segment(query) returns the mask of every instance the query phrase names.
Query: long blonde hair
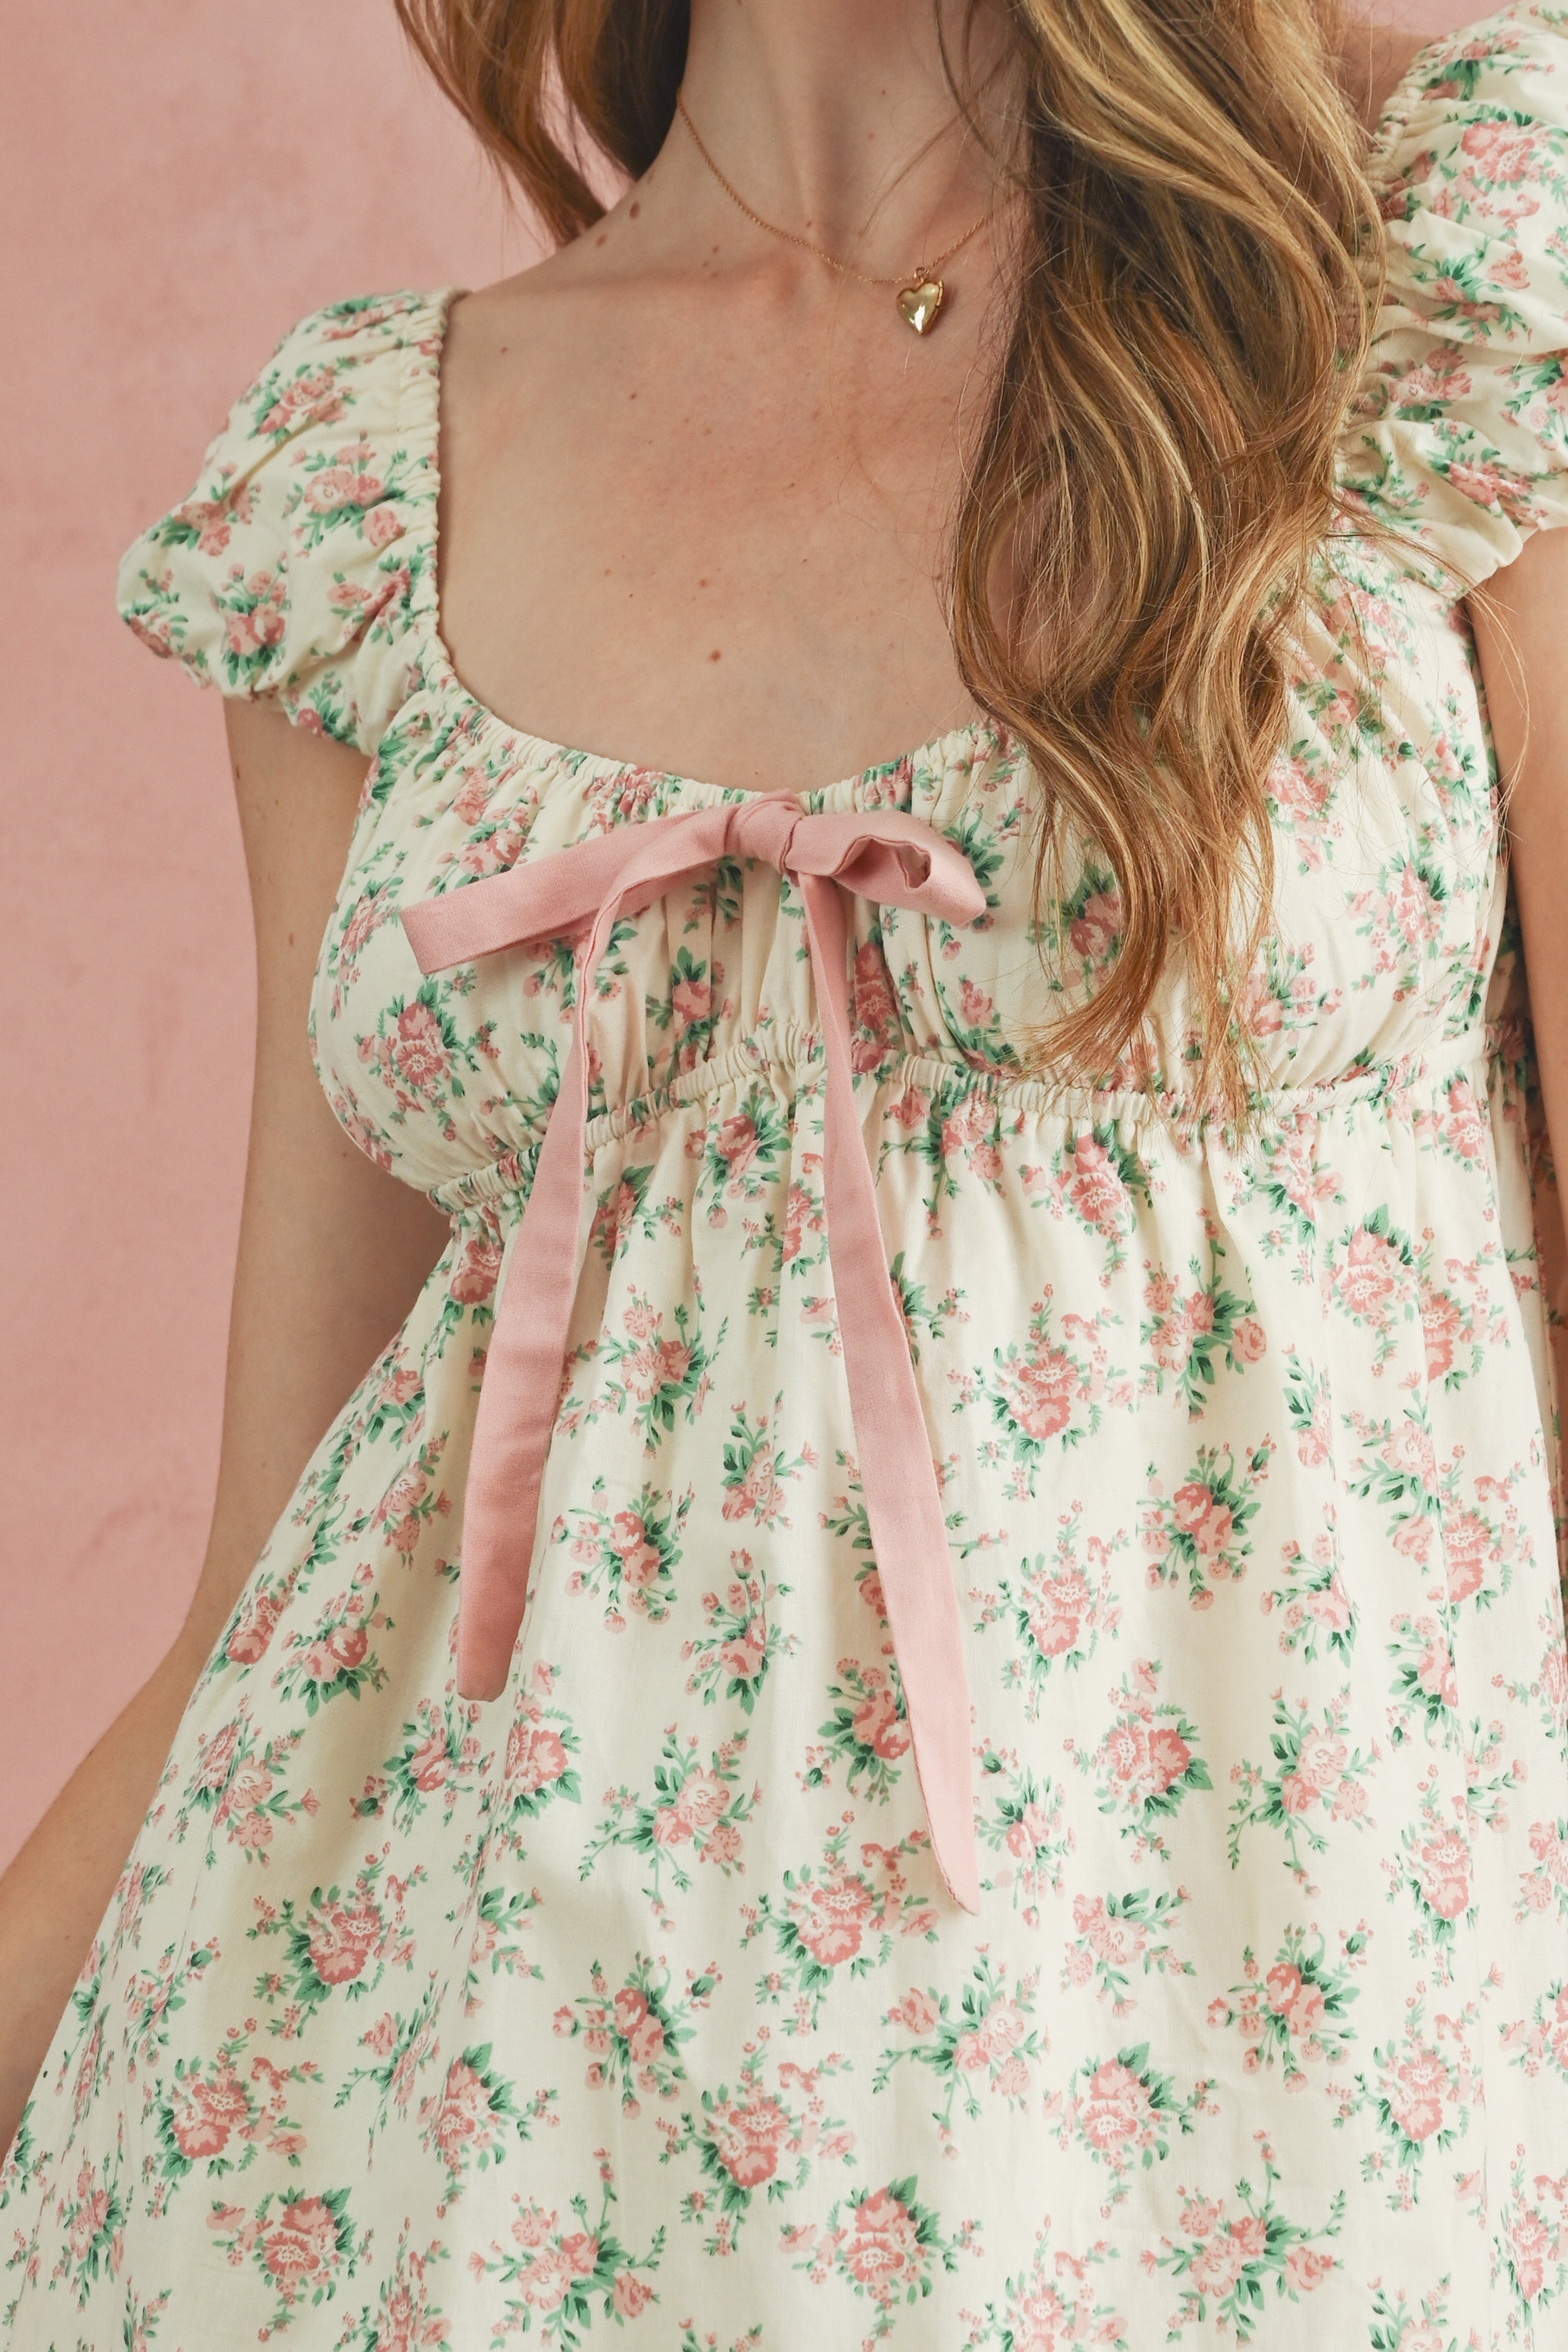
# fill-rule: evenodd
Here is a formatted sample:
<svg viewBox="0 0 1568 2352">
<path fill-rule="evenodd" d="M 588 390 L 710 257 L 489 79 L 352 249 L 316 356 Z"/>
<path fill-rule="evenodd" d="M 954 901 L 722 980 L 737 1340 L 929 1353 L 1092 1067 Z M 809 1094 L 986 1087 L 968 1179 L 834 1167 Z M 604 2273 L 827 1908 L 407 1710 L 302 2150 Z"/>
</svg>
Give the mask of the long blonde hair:
<svg viewBox="0 0 1568 2352">
<path fill-rule="evenodd" d="M 1045 1032 L 1036 1059 L 1101 1077 L 1145 1034 L 1158 982 L 1180 947 L 1200 1068 L 1187 1086 L 1232 1117 L 1245 1110 L 1252 1066 L 1239 1004 L 1267 921 L 1273 877 L 1267 775 L 1285 735 L 1292 625 L 1313 556 L 1338 506 L 1334 446 L 1366 356 L 1384 279 L 1382 222 L 1363 164 L 1366 136 L 1337 85 L 1338 0 L 1004 0 L 1019 53 L 1013 131 L 996 152 L 1019 196 L 1008 334 L 952 530 L 949 617 L 960 673 L 976 701 L 1028 749 L 1040 797 L 1037 905 L 1046 911 L 1072 842 L 1088 843 L 1115 875 L 1117 950 L 1100 985 Z M 447 93 L 558 240 L 579 235 L 603 209 L 561 137 L 559 98 L 594 148 L 633 177 L 649 167 L 670 129 L 689 35 L 688 0 L 395 0 L 405 30 Z"/>
</svg>

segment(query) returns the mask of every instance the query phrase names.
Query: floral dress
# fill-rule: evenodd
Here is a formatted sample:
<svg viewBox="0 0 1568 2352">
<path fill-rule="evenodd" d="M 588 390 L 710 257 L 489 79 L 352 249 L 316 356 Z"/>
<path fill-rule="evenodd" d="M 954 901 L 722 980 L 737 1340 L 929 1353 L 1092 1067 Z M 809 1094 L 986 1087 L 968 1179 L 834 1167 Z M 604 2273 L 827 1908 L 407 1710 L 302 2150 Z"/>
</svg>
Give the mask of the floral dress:
<svg viewBox="0 0 1568 2352">
<path fill-rule="evenodd" d="M 1479 581 L 1568 514 L 1568 12 L 1520 1 L 1421 52 L 1381 119 L 1372 158 L 1391 246 L 1387 306 L 1342 440 L 1354 513 L 1320 548 L 1272 794 L 1278 906 L 1249 1004 L 1265 1076 L 1251 1129 L 1227 1137 L 1183 1097 L 1180 974 L 1161 1000 L 1166 1057 L 1092 1089 L 1023 1076 L 1018 1042 L 1044 1006 L 1092 989 L 1118 942 L 1115 881 L 1087 854 L 1033 931 L 1028 768 L 985 722 L 803 798 L 806 812 L 917 818 L 960 853 L 984 907 L 966 920 L 846 894 L 854 1103 L 940 1496 L 968 1718 L 977 1909 L 956 1902 L 937 1865 L 864 1491 L 831 1247 L 823 1032 L 797 885 L 761 856 L 721 856 L 613 922 L 586 1005 L 588 1191 L 522 1630 L 502 1698 L 465 1699 L 455 1669 L 465 1488 L 487 1354 L 572 1027 L 580 963 L 559 938 L 423 971 L 402 915 L 559 852 L 755 796 L 564 747 L 508 726 L 464 690 L 440 638 L 435 563 L 438 383 L 447 293 L 336 304 L 292 331 L 210 449 L 197 488 L 126 557 L 122 609 L 153 650 L 372 757 L 313 993 L 313 1049 L 335 1113 L 370 1156 L 450 1214 L 451 1242 L 403 1328 L 327 1432 L 218 1640 L 41 2074 L 3 2179 L 9 2352 L 481 2351 L 521 2338 L 560 2351 L 793 2352 L 804 2342 L 942 2352 L 1255 2344 L 1261 2352 L 1560 2352 L 1568 2343 L 1568 1668 L 1555 1562 L 1552 1375 L 1532 1218 L 1531 1119 L 1490 740 L 1455 562 Z"/>
</svg>

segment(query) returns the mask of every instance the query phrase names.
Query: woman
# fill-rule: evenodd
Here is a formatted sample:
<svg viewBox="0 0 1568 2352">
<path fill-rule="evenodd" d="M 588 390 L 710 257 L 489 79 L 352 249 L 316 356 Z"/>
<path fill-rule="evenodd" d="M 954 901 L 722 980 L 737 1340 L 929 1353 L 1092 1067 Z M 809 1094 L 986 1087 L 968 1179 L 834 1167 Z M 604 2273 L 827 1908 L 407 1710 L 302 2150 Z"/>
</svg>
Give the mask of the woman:
<svg viewBox="0 0 1568 2352">
<path fill-rule="evenodd" d="M 1493 739 L 1510 807 L 1545 1108 L 1568 1121 L 1563 956 L 1568 509 L 1568 37 L 1542 0 L 1405 50 L 1308 12 L 1092 0 L 817 5 L 585 5 L 406 0 L 423 54 L 563 239 L 554 257 L 502 287 L 337 304 L 291 332 L 213 446 L 194 493 L 127 555 L 121 603 L 144 638 L 225 691 L 257 913 L 261 1038 L 218 1510 L 186 1634 L 63 1795 L 7 1883 L 9 2346 L 584 2346 L 622 2326 L 659 2352 L 832 2345 L 1553 2347 L 1568 2342 L 1568 1732 L 1547 1346 Z M 556 68 L 581 132 L 633 176 L 605 215 L 549 127 Z"/>
</svg>

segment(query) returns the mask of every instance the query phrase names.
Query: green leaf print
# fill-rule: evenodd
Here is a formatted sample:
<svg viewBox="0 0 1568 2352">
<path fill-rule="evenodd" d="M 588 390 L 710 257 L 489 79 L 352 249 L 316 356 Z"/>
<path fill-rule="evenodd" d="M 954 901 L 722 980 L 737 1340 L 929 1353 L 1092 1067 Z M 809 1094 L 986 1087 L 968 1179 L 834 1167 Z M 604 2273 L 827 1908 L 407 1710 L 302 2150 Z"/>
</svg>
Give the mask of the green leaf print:
<svg viewBox="0 0 1568 2352">
<path fill-rule="evenodd" d="M 993 2108 L 1020 2105 L 1032 2092 L 1030 2071 L 1044 2054 L 1043 2029 L 1031 2023 L 1039 1971 L 1020 1975 L 1010 1991 L 1006 1982 L 1008 1969 L 984 1953 L 973 1968 L 955 2009 L 948 1994 L 939 1988 L 912 1989 L 883 2020 L 883 2023 L 916 2037 L 904 2048 L 884 2048 L 873 2076 L 873 2094 L 886 2089 L 896 2068 L 905 2061 L 924 2065 L 936 2076 L 942 2104 L 932 2111 L 945 2152 L 954 2147 L 953 2108 L 959 2100 L 967 2121 L 979 2123 Z"/>
<path fill-rule="evenodd" d="M 688 1969 L 679 1992 L 668 1966 L 639 1952 L 615 1990 L 598 1960 L 591 1965 L 591 1990 L 556 2011 L 553 2024 L 558 2038 L 579 2041 L 589 2060 L 587 2087 L 619 2086 L 622 2113 L 630 2122 L 642 2112 L 638 2092 L 652 2092 L 664 2101 L 674 2097 L 685 2078 L 679 2053 L 696 2035 L 695 2016 L 709 2006 L 721 1978 L 716 1965 L 701 1970 Z"/>
<path fill-rule="evenodd" d="M 784 2010 L 782 2031 L 788 2037 L 815 2032 L 826 2000 L 839 1977 L 855 1982 L 886 1963 L 894 1948 L 894 1932 L 901 1940 L 936 1938 L 936 1916 L 928 1897 L 909 1887 L 907 1867 L 929 1843 L 924 1830 L 894 1848 L 866 1844 L 853 1867 L 849 1855 L 850 1830 L 841 1823 L 825 1840 L 822 1863 L 785 1869 L 778 1892 L 764 1892 L 746 1929 L 745 1942 L 771 1934 L 778 1962 L 756 1982 L 756 2001 Z"/>
<path fill-rule="evenodd" d="M 318 2306 L 335 2298 L 340 2285 L 354 2276 L 358 2260 L 349 2189 L 340 2186 L 310 2195 L 267 2191 L 249 2215 L 243 2207 L 215 2205 L 208 2221 L 215 2243 L 235 2254 L 249 2254 L 277 2302 L 268 2324 L 271 2332 L 286 2330 L 298 2309 Z"/>
<path fill-rule="evenodd" d="M 780 2240 L 788 2252 L 797 2242 L 810 2250 L 798 2255 L 794 2265 L 819 2286 L 832 2279 L 872 2305 L 874 2315 L 866 2345 L 875 2346 L 894 2332 L 897 2309 L 915 2305 L 931 2295 L 936 2270 L 955 2271 L 958 2253 L 974 2249 L 978 2224 L 966 2220 L 949 2235 L 944 2235 L 936 2210 L 918 2200 L 918 2178 L 913 2175 L 873 2188 L 859 2189 L 830 2207 L 821 2228 L 806 2232 L 785 2230 Z"/>
<path fill-rule="evenodd" d="M 1270 2285 L 1276 2300 L 1297 2301 L 1322 2286 L 1338 2265 L 1335 2257 L 1318 2249 L 1338 2235 L 1343 2225 L 1346 2199 L 1343 2189 L 1331 2199 L 1325 2221 L 1314 2228 L 1291 2221 L 1274 2202 L 1280 2174 L 1266 2138 L 1258 2133 L 1265 2185 L 1260 2199 L 1246 2178 L 1236 2180 L 1233 2199 L 1190 2194 L 1185 2201 L 1178 2235 L 1161 2237 L 1156 2263 L 1172 2273 L 1180 2291 L 1166 2341 L 1175 2342 L 1185 2327 L 1210 2321 L 1231 2331 L 1238 2345 L 1249 2345 L 1265 2315 Z"/>
<path fill-rule="evenodd" d="M 711 2257 L 723 2258 L 734 2252 L 753 2204 L 759 2197 L 771 2206 L 807 2186 L 825 2161 L 852 2159 L 853 2135 L 827 2113 L 822 2086 L 849 2063 L 831 2057 L 808 2069 L 789 2063 L 777 2071 L 777 2085 L 768 2087 L 766 2066 L 768 2028 L 762 2028 L 763 2052 L 744 2063 L 733 2093 L 727 2084 L 702 2093 L 699 2109 L 683 2112 L 678 2131 L 668 2131 L 661 2164 L 694 2151 L 706 2188 L 682 2200 L 682 2221 L 705 2224 L 704 2250 Z"/>
<path fill-rule="evenodd" d="M 680 1856 L 688 1850 L 695 1862 L 711 1864 L 727 1876 L 741 1861 L 742 1832 L 759 1793 L 743 1790 L 738 1781 L 747 1732 L 713 1748 L 706 1767 L 700 1759 L 695 1734 L 683 1737 L 673 1728 L 665 1735 L 653 1777 L 653 1795 L 644 1799 L 624 1785 L 607 1793 L 601 1824 L 583 1847 L 579 1874 L 586 1881 L 602 1854 L 615 1847 L 643 1855 L 648 1865 L 644 1890 L 662 1925 L 670 1925 L 662 1890 L 666 1875 L 679 1893 L 689 1893 L 693 1881 Z"/>
<path fill-rule="evenodd" d="M 497 2276 L 505 2287 L 521 2290 L 507 2297 L 491 2334 L 491 2352 L 504 2352 L 507 2337 L 538 2332 L 542 2343 L 556 2352 L 577 2352 L 601 2319 L 618 2328 L 660 2299 L 649 2282 L 659 2269 L 666 2233 L 662 2226 L 655 2230 L 645 2253 L 634 2254 L 611 2228 L 611 2215 L 617 2200 L 610 2161 L 601 2158 L 599 2216 L 591 2222 L 588 2199 L 579 2191 L 569 2201 L 577 2229 L 559 2229 L 557 2213 L 530 2196 L 526 2204 L 517 2197 L 507 2244 L 497 2238 L 472 2261 L 476 2273 Z"/>
</svg>

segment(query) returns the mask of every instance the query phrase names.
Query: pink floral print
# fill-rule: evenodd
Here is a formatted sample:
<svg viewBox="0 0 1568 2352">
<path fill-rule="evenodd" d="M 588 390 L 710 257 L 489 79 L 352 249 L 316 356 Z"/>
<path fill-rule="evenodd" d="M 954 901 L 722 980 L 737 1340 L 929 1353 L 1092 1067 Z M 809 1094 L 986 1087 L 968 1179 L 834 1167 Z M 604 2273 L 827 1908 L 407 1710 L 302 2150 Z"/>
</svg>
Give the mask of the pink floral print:
<svg viewBox="0 0 1568 2352">
<path fill-rule="evenodd" d="M 311 1035 L 327 1098 L 361 1150 L 448 1213 L 453 1240 L 404 1328 L 328 1431 L 214 1649 L 0 2179 L 10 2352 L 186 2352 L 275 2340 L 311 2352 L 483 2352 L 522 2338 L 559 2352 L 791 2352 L 801 2343 L 957 2352 L 1255 2346 L 1258 2352 L 1561 2352 L 1568 2302 L 1568 1659 L 1555 1562 L 1556 1401 L 1534 1212 L 1549 1183 L 1489 737 L 1454 562 L 1483 576 L 1568 513 L 1568 16 L 1523 0 L 1423 50 L 1385 111 L 1370 159 L 1390 239 L 1389 297 L 1339 453 L 1354 511 L 1319 549 L 1272 793 L 1278 902 L 1247 999 L 1263 1078 L 1251 1129 L 1227 1136 L 1192 1113 L 1179 965 L 1149 1038 L 1092 1087 L 1026 1076 L 1019 1040 L 1103 982 L 1124 921 L 1115 879 L 1085 849 L 1031 933 L 1027 764 L 983 723 L 807 797 L 811 807 L 911 809 L 960 846 L 988 900 L 967 931 L 857 903 L 852 940 L 856 1087 L 946 1511 L 970 1677 L 981 1913 L 955 1911 L 935 1873 L 859 1475 L 822 1209 L 822 1055 L 795 904 L 772 871 L 727 865 L 621 926 L 592 1004 L 591 1211 L 521 1641 L 504 1700 L 464 1701 L 452 1665 L 466 1464 L 497 1289 L 560 1066 L 574 974 L 561 943 L 422 982 L 397 919 L 405 904 L 603 832 L 736 795 L 510 729 L 464 692 L 441 643 L 434 554 L 444 292 L 338 303 L 292 331 L 214 442 L 193 492 L 127 555 L 121 607 L 153 649 L 372 756 L 314 994 Z"/>
</svg>

